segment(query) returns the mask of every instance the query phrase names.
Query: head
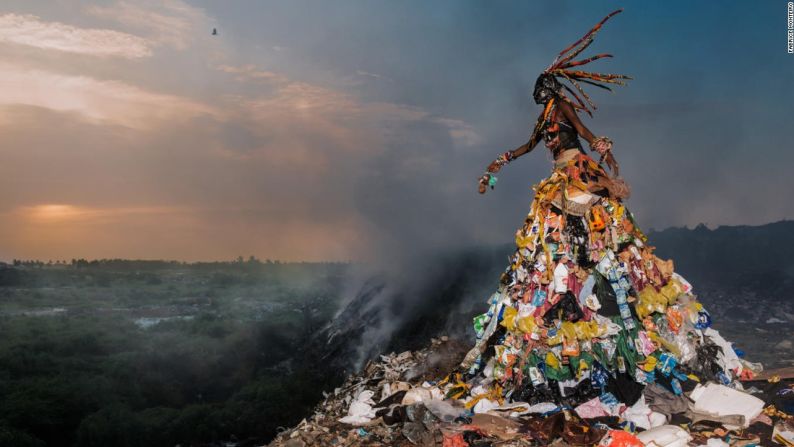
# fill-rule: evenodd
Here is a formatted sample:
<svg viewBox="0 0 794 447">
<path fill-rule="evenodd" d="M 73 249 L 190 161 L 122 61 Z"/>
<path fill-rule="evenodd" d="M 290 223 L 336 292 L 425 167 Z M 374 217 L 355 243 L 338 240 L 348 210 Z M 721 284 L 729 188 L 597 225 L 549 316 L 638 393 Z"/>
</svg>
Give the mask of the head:
<svg viewBox="0 0 794 447">
<path fill-rule="evenodd" d="M 557 95 L 562 86 L 556 78 L 555 76 L 547 73 L 543 73 L 537 78 L 533 93 L 534 100 L 538 104 L 544 104 L 549 100 Z"/>
</svg>

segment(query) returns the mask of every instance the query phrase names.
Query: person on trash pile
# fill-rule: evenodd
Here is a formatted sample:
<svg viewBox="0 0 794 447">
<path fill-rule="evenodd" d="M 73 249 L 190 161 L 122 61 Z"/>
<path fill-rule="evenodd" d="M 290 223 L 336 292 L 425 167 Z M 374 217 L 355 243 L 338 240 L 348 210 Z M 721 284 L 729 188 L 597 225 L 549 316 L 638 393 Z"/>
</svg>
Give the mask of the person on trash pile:
<svg viewBox="0 0 794 447">
<path fill-rule="evenodd" d="M 617 176 L 619 167 L 611 151 L 612 145 L 611 140 L 605 137 L 597 137 L 581 122 L 576 111 L 577 106 L 562 92 L 563 86 L 554 75 L 544 72 L 537 78 L 533 94 L 534 101 L 538 104 L 542 104 L 544 108 L 537 120 L 536 129 L 531 136 L 528 142 L 511 151 L 507 151 L 496 159 L 488 166 L 486 175 L 496 174 L 503 166 L 521 156 L 531 152 L 543 138 L 545 146 L 550 150 L 555 162 L 566 160 L 580 153 L 587 156 L 578 137 L 584 138 L 590 146 L 593 151 L 598 153 Z M 486 193 L 486 184 L 480 181 L 479 193 Z"/>
<path fill-rule="evenodd" d="M 599 154 L 617 177 L 619 168 L 612 152 L 612 141 L 606 137 L 596 137 L 579 119 L 576 110 L 582 110 L 591 115 L 595 107 L 586 93 L 582 90 L 580 82 L 598 86 L 610 90 L 606 84 L 624 85 L 623 80 L 632 79 L 626 75 L 593 73 L 573 69 L 598 59 L 612 55 L 603 54 L 577 61 L 572 60 L 589 46 L 603 23 L 622 10 L 618 10 L 609 15 L 575 44 L 562 51 L 549 68 L 540 74 L 536 81 L 533 93 L 535 102 L 544 106 L 529 141 L 515 149 L 502 154 L 488 166 L 486 174 L 481 178 L 479 192 L 485 193 L 488 185 L 493 186 L 493 182 L 488 183 L 493 174 L 497 173 L 506 164 L 519 157 L 532 151 L 542 138 L 546 146 L 551 152 L 556 164 L 564 163 L 580 153 L 589 159 L 582 147 L 579 137 L 585 138 L 593 151 Z M 571 85 L 579 91 L 581 97 L 566 85 L 561 84 L 557 77 L 570 81 Z M 569 93 L 570 97 L 564 93 L 563 88 Z M 607 176 L 602 171 L 598 173 Z"/>
<path fill-rule="evenodd" d="M 517 158 L 532 151 L 542 139 L 554 159 L 551 175 L 533 187 L 535 194 L 525 223 L 516 233 L 517 248 L 500 280 L 498 291 L 489 298 L 489 311 L 475 318 L 476 343 L 460 365 L 473 379 L 479 371 L 486 383 L 498 383 L 504 398 L 528 397 L 526 381 L 531 380 L 530 394 L 551 384 L 591 379 L 593 388 L 604 390 L 621 381 L 634 381 L 641 387 L 629 397 L 620 395 L 622 401 L 636 401 L 644 384 L 660 383 L 677 395 L 694 385 L 691 379 L 730 381 L 742 373 L 743 365 L 723 351 L 703 349 L 723 341 L 717 332 L 709 329 L 711 319 L 692 293 L 692 286 L 674 270 L 672 261 L 658 259 L 623 201 L 630 195 L 628 185 L 618 177 L 619 169 L 610 138 L 596 136 L 580 121 L 577 110 L 592 115 L 595 106 L 581 86 L 592 85 L 610 90 L 610 84 L 624 85 L 629 76 L 582 71 L 581 66 L 612 55 L 602 54 L 577 60 L 601 28 L 620 9 L 608 15 L 580 39 L 561 52 L 536 81 L 532 99 L 543 108 L 528 142 L 495 158 L 479 181 L 480 194 L 495 186 L 497 172 Z M 595 365 L 602 365 L 609 376 L 596 382 Z M 580 138 L 600 157 L 597 162 L 584 151 Z"/>
</svg>

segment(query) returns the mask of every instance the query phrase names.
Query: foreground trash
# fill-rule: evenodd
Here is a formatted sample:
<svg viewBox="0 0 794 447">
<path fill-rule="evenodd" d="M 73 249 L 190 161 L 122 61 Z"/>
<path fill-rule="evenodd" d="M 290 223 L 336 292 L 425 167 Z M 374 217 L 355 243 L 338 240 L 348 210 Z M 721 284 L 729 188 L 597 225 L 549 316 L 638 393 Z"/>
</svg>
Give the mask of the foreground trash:
<svg viewBox="0 0 794 447">
<path fill-rule="evenodd" d="M 335 446 L 437 446 L 441 447 L 578 446 L 632 447 L 732 446 L 736 447 L 794 445 L 794 416 L 780 409 L 794 406 L 794 379 L 776 379 L 750 382 L 732 382 L 730 387 L 712 382 L 699 385 L 679 395 L 659 385 L 649 385 L 637 392 L 635 402 L 629 406 L 607 390 L 591 398 L 581 390 L 565 404 L 535 399 L 526 403 L 501 394 L 498 388 L 488 388 L 471 376 L 465 376 L 456 365 L 466 352 L 462 343 L 442 337 L 423 350 L 381 356 L 380 361 L 368 363 L 364 369 L 325 397 L 312 415 L 293 428 L 282 432 L 269 446 L 274 447 Z M 557 388 L 577 389 L 577 385 L 561 387 L 558 381 Z"/>
</svg>

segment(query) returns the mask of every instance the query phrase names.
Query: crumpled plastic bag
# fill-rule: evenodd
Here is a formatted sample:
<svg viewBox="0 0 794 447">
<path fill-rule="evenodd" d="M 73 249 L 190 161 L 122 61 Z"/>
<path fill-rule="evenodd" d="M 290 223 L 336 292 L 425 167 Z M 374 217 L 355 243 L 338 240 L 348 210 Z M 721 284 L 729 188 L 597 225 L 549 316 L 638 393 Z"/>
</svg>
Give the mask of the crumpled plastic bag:
<svg viewBox="0 0 794 447">
<path fill-rule="evenodd" d="M 688 432 L 682 428 L 674 425 L 664 425 L 650 429 L 638 434 L 637 437 L 646 447 L 686 447 L 691 438 Z"/>
<path fill-rule="evenodd" d="M 348 410 L 348 415 L 340 419 L 339 422 L 356 426 L 369 424 L 375 416 L 375 411 L 372 406 L 376 405 L 372 399 L 374 392 L 369 390 L 365 390 L 358 394 L 351 404 Z"/>
<path fill-rule="evenodd" d="M 574 409 L 578 416 L 584 419 L 588 419 L 609 416 L 618 416 L 620 407 L 616 408 L 606 404 L 598 396 L 592 399 L 581 404 Z"/>
<path fill-rule="evenodd" d="M 456 407 L 447 401 L 435 399 L 423 402 L 424 404 L 429 411 L 440 420 L 444 422 L 454 422 L 459 417 L 466 412 L 466 408 Z"/>
<path fill-rule="evenodd" d="M 476 414 L 485 413 L 491 410 L 499 407 L 499 402 L 485 398 L 481 398 L 472 408 L 472 412 Z"/>
<path fill-rule="evenodd" d="M 402 400 L 402 405 L 411 405 L 418 402 L 426 402 L 435 399 L 443 399 L 444 397 L 443 393 L 436 388 L 415 387 L 407 391 Z"/>
<path fill-rule="evenodd" d="M 725 372 L 737 370 L 740 374 L 744 367 L 742 363 L 730 344 L 721 336 L 719 332 L 711 328 L 707 328 L 704 332 L 705 336 L 709 338 L 714 343 L 722 348 L 722 353 L 718 356 L 721 363 Z"/>
<path fill-rule="evenodd" d="M 667 423 L 667 419 L 665 415 L 660 413 L 654 412 L 646 403 L 644 396 L 641 396 L 635 404 L 625 410 L 622 414 L 622 418 L 635 424 L 635 426 L 646 430 L 661 426 Z"/>
<path fill-rule="evenodd" d="M 642 441 L 641 441 L 634 435 L 626 431 L 620 430 L 610 430 L 601 440 L 598 445 L 598 447 L 645 447 Z"/>
</svg>

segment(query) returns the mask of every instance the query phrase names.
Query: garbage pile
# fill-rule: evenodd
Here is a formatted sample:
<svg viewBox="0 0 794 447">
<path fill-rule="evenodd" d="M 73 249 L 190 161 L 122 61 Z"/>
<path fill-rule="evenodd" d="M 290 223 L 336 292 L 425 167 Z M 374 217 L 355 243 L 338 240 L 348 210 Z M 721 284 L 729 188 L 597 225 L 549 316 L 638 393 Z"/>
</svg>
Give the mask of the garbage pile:
<svg viewBox="0 0 794 447">
<path fill-rule="evenodd" d="M 789 381 L 755 382 L 763 372 L 762 364 L 751 362 L 713 327 L 710 313 L 698 301 L 689 282 L 674 270 L 673 261 L 658 258 L 648 240 L 598 164 L 581 153 L 566 160 L 558 158 L 551 176 L 534 187 L 536 193 L 524 225 L 516 232 L 516 248 L 495 292 L 487 299 L 488 311 L 474 318 L 475 346 L 446 368 L 427 369 L 435 352 L 446 350 L 450 341 L 437 340 L 428 351 L 385 356 L 329 396 L 313 417 L 276 439 L 274 446 L 341 445 L 349 446 L 404 445 L 459 447 L 558 445 L 616 447 L 648 447 L 794 445 L 793 390 Z"/>
<path fill-rule="evenodd" d="M 463 344 L 442 336 L 424 350 L 381 356 L 378 362 L 369 362 L 361 372 L 348 378 L 344 384 L 326 395 L 313 414 L 293 428 L 282 432 L 269 446 L 274 447 L 335 446 L 426 446 L 455 447 L 540 446 L 681 447 L 685 446 L 732 447 L 794 445 L 794 380 L 772 376 L 768 379 L 744 382 L 734 381 L 727 385 L 710 381 L 699 382 L 678 394 L 660 384 L 639 385 L 608 378 L 602 389 L 592 388 L 593 380 L 549 381 L 525 401 L 513 395 L 505 396 L 498 386 L 470 375 L 457 364 L 464 355 Z"/>
</svg>

